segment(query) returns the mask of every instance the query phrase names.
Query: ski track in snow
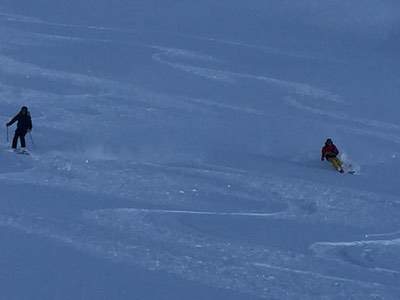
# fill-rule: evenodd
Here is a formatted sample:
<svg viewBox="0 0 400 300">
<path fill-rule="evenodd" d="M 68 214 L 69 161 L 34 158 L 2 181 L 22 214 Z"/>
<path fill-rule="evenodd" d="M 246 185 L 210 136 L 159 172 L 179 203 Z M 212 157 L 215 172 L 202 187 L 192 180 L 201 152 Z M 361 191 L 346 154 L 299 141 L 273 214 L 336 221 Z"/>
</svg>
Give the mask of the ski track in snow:
<svg viewBox="0 0 400 300">
<path fill-rule="evenodd" d="M 308 269 L 317 262 L 303 256 L 255 247 L 240 246 L 230 242 L 218 241 L 178 226 L 159 228 L 160 224 L 171 224 L 171 220 L 150 219 L 145 211 L 123 210 L 112 210 L 92 211 L 84 214 L 83 219 L 74 220 L 75 225 L 27 216 L 0 216 L 0 224 L 29 233 L 56 240 L 77 249 L 109 259 L 142 266 L 148 269 L 174 273 L 190 280 L 195 280 L 214 286 L 231 289 L 267 298 L 278 297 L 283 293 L 286 299 L 296 299 L 300 296 L 308 297 L 302 288 L 306 284 L 311 292 L 316 285 L 324 286 L 325 296 L 341 299 L 351 294 L 354 299 L 369 299 L 368 294 L 378 293 L 387 299 L 393 299 L 398 289 L 375 282 L 365 282 L 346 277 L 326 275 L 323 266 L 319 272 Z M 104 241 L 97 233 L 102 226 L 109 229 Z M 369 270 L 370 273 L 377 273 L 383 279 L 388 276 L 380 270 Z M 362 272 L 356 267 L 352 267 L 355 272 Z M 158 243 L 158 247 L 154 247 L 154 243 Z"/>
<path fill-rule="evenodd" d="M 398 144 L 400 144 L 400 140 L 399 136 L 400 130 L 400 125 L 384 122 L 373 120 L 368 120 L 360 118 L 355 118 L 348 115 L 344 113 L 339 112 L 333 113 L 326 110 L 319 109 L 301 102 L 291 97 L 287 97 L 287 103 L 295 108 L 305 111 L 318 116 L 327 117 L 333 120 L 343 121 L 347 123 L 353 124 L 352 127 L 340 125 L 334 125 L 338 128 L 341 128 L 359 135 L 370 136 L 387 141 Z"/>
<path fill-rule="evenodd" d="M 343 101 L 336 95 L 324 90 L 306 84 L 295 82 L 287 81 L 271 77 L 249 74 L 240 73 L 215 69 L 193 66 L 169 61 L 168 59 L 179 57 L 185 58 L 189 56 L 188 53 L 181 49 L 166 48 L 163 52 L 157 53 L 153 55 L 153 59 L 161 63 L 166 64 L 174 68 L 190 73 L 210 79 L 231 83 L 235 83 L 239 79 L 248 79 L 266 82 L 266 83 L 277 86 L 283 89 L 291 91 L 296 94 L 303 96 L 307 96 L 318 99 L 323 99 L 337 103 L 343 103 Z"/>
<path fill-rule="evenodd" d="M 399 215 L 392 207 L 398 207 L 398 199 L 387 196 L 382 204 L 381 195 L 350 189 L 338 189 L 305 181 L 267 176 L 237 169 L 203 165 L 192 168 L 177 167 L 152 163 L 134 163 L 121 171 L 119 166 L 108 174 L 98 174 L 96 167 L 73 156 L 60 158 L 57 154 L 37 154 L 30 168 L 12 173 L 8 171 L 0 173 L 2 182 L 27 183 L 46 186 L 60 186 L 71 185 L 76 190 L 115 194 L 125 199 L 155 197 L 149 203 L 178 204 L 178 209 L 124 208 L 86 211 L 70 220 L 56 221 L 46 216 L 25 215 L 0 215 L 0 224 L 28 233 L 52 239 L 80 250 L 112 260 L 138 264 L 147 269 L 169 272 L 191 280 L 267 298 L 279 298 L 284 294 L 286 299 L 318 299 L 311 294 L 316 285 L 323 286 L 327 299 L 348 299 L 346 295 L 352 295 L 353 299 L 395 299 L 399 292 L 394 279 L 389 280 L 390 274 L 400 274 L 400 268 L 391 269 L 387 265 L 384 254 L 391 256 L 399 250 L 399 240 L 339 242 L 317 242 L 310 246 L 316 257 L 233 243 L 183 228 L 175 218 L 181 215 L 190 215 L 222 217 L 263 218 L 325 222 L 333 225 L 358 223 L 360 227 L 372 228 L 378 221 L 369 217 L 383 207 L 388 218 L 379 222 L 382 230 L 399 222 Z M 353 126 L 345 128 L 354 132 L 400 143 L 396 135 L 400 130 L 400 125 L 356 118 L 341 113 L 328 113 L 309 104 L 318 101 L 327 101 L 339 110 L 347 103 L 339 96 L 311 85 L 266 76 L 242 73 L 198 66 L 202 63 L 211 64 L 221 62 L 217 58 L 188 50 L 141 44 L 156 51 L 151 58 L 155 61 L 180 71 L 227 84 L 243 80 L 259 81 L 286 91 L 290 94 L 285 100 L 290 107 L 316 115 L 344 121 Z M 135 101 L 157 108 L 166 106 L 163 96 L 126 84 L 89 75 L 71 73 L 43 68 L 31 63 L 21 62 L 0 53 L 0 71 L 6 74 L 42 78 L 97 90 L 74 95 L 61 96 L 75 104 L 83 99 L 93 104 L 100 99 L 94 112 L 104 112 L 101 102 L 114 95 L 128 100 L 134 95 Z M 286 206 L 274 212 L 248 211 L 211 211 L 207 209 L 209 198 L 200 204 L 193 197 L 206 189 L 221 197 L 233 197 L 228 185 L 233 187 L 240 186 L 239 198 L 248 200 L 252 205 L 276 198 Z M 253 108 L 222 103 L 214 99 L 179 98 L 175 100 L 169 99 L 167 106 L 179 107 L 188 102 L 199 107 L 234 111 L 257 116 L 264 116 L 268 113 Z M 0 17 L 10 22 L 34 23 L 43 25 L 103 31 L 133 32 L 114 28 L 71 25 L 47 22 L 23 16 L 1 13 Z M 33 107 L 56 102 L 60 95 L 26 89 L 17 89 L 21 99 L 30 100 Z M 270 48 L 210 38 L 185 36 L 227 45 L 252 48 L 271 53 L 310 59 L 314 58 Z M 62 123 L 77 117 L 75 112 L 60 111 L 55 113 L 66 115 L 61 121 L 50 121 L 46 113 L 38 118 L 38 123 L 62 130 L 73 130 Z M 331 274 L 327 263 L 334 258 L 343 269 L 353 271 L 358 279 Z M 15 87 L 0 82 L 1 105 L 12 105 L 11 99 L 16 93 Z M 83 41 L 78 37 L 36 34 L 41 39 L 65 39 L 72 42 Z M 383 234 L 367 234 L 366 238 L 395 237 L 399 232 Z M 363 281 L 362 272 L 368 272 L 377 282 Z M 103 227 L 112 228 L 103 237 L 95 234 Z M 119 114 L 130 107 L 124 105 L 108 114 Z M 189 178 L 191 186 L 179 186 L 182 177 Z M 101 155 L 93 160 L 97 163 L 103 159 L 105 164 L 112 158 Z M 343 251 L 352 255 L 352 261 L 343 256 Z M 147 173 L 153 174 L 153 181 L 144 178 Z M 91 39 L 98 42 L 116 42 L 111 40 Z M 352 207 L 348 209 L 348 199 L 352 199 Z M 197 65 L 190 65 L 186 61 L 195 61 Z M 152 243 L 160 246 L 157 251 Z M 121 187 L 127 188 L 121 193 Z M 195 206 L 194 210 L 186 209 Z"/>
<path fill-rule="evenodd" d="M 221 212 L 199 211 L 194 211 L 174 210 L 170 210 L 150 209 L 130 209 L 133 211 L 137 211 L 146 213 L 165 214 L 184 214 L 193 215 L 226 216 L 232 216 L 253 217 L 267 217 L 276 216 L 285 213 L 257 213 L 235 212 Z"/>
<path fill-rule="evenodd" d="M 209 37 L 205 37 L 192 35 L 173 32 L 147 30 L 147 32 L 160 33 L 167 34 L 178 37 L 203 41 L 226 45 L 228 46 L 248 48 L 262 51 L 266 53 L 309 60 L 316 60 L 327 61 L 335 63 L 345 63 L 337 59 L 323 57 L 313 56 L 291 52 L 272 47 L 251 44 L 240 41 L 235 41 L 220 39 Z M 118 32 L 119 33 L 131 34 L 140 33 L 136 30 L 128 30 L 114 27 L 96 26 L 86 26 L 44 21 L 40 19 L 14 14 L 0 12 L 0 16 L 7 22 L 25 23 L 36 24 L 58 27 L 65 28 L 80 29 L 84 29 L 98 31 Z M 64 37 L 60 36 L 58 37 L 62 38 Z"/>
<path fill-rule="evenodd" d="M 400 235 L 400 231 L 396 231 L 394 232 L 382 233 L 378 234 L 374 234 L 370 233 L 365 235 L 366 238 L 375 238 L 384 237 L 395 236 Z"/>
<path fill-rule="evenodd" d="M 188 55 L 181 49 L 165 49 L 164 52 L 154 54 L 152 58 L 159 62 L 170 66 L 179 70 L 210 79 L 232 84 L 241 79 L 250 79 L 265 82 L 270 85 L 276 86 L 285 90 L 290 91 L 295 95 L 308 98 L 307 102 L 314 101 L 327 101 L 332 103 L 337 106 L 340 105 L 346 105 L 346 102 L 339 96 L 328 91 L 317 88 L 307 84 L 282 80 L 275 78 L 257 75 L 238 73 L 214 69 L 198 67 L 172 62 L 168 59 L 179 57 L 180 54 L 183 58 Z M 400 140 L 397 136 L 400 132 L 400 125 L 396 124 L 359 118 L 355 118 L 340 112 L 330 112 L 326 110 L 315 108 L 311 105 L 305 103 L 305 100 L 301 100 L 289 95 L 286 99 L 287 104 L 297 109 L 311 113 L 316 115 L 347 122 L 354 125 L 351 129 L 354 133 L 372 136 L 399 144 Z M 263 112 L 259 112 L 255 114 L 263 114 Z"/>
<path fill-rule="evenodd" d="M 311 246 L 312 251 L 319 257 L 348 262 L 354 265 L 358 265 L 370 270 L 376 270 L 380 272 L 385 272 L 396 277 L 400 277 L 400 262 L 397 257 L 397 254 L 400 248 L 400 238 L 387 240 L 373 240 L 349 242 L 320 242 L 316 243 Z M 375 238 L 391 237 L 389 235 L 374 235 Z"/>
<path fill-rule="evenodd" d="M 169 60 L 162 57 L 173 58 L 181 58 L 211 61 L 218 61 L 209 55 L 204 55 L 183 49 L 170 48 L 156 45 L 141 45 L 162 51 L 153 55 L 153 59 L 159 62 L 170 66 L 179 70 L 210 79 L 233 84 L 237 79 L 249 79 L 263 81 L 279 87 L 283 89 L 292 90 L 296 95 L 305 96 L 315 100 L 330 101 L 339 104 L 346 104 L 340 97 L 329 92 L 303 83 L 292 82 L 270 77 L 248 74 L 238 73 L 215 69 L 198 67 L 169 61 Z M 369 120 L 358 118 L 354 118 L 343 113 L 331 113 L 326 111 L 301 102 L 293 97 L 287 97 L 287 103 L 295 108 L 309 112 L 313 114 L 327 117 L 355 124 L 358 127 L 353 127 L 352 131 L 357 134 L 372 136 L 399 144 L 400 142 L 396 135 L 400 130 L 400 125 L 374 120 Z M 1 13 L 0 15 L 10 21 L 41 24 L 51 26 L 104 31 L 114 31 L 124 33 L 136 33 L 136 31 L 97 26 L 86 26 L 47 22 L 37 19 L 5 13 Z M 306 59 L 315 59 L 312 57 L 304 56 L 292 53 L 288 53 L 269 47 L 258 46 L 239 42 L 222 40 L 213 38 L 207 38 L 181 34 L 173 34 L 184 37 L 191 38 L 234 46 L 247 47 L 265 51 L 268 53 L 278 54 Z M 265 113 L 251 108 L 244 108 L 220 103 L 216 101 L 191 99 L 195 102 L 227 109 L 238 110 L 248 113 L 258 115 L 265 115 Z M 72 41 L 83 41 L 88 39 L 81 39 L 78 37 L 71 37 L 59 35 L 53 35 L 35 34 L 44 38 L 69 39 Z M 104 39 L 89 39 L 93 41 L 109 43 L 115 41 Z M 80 81 L 84 79 L 79 75 L 75 74 L 73 78 Z M 140 43 L 126 42 L 120 42 L 120 43 L 140 45 Z M 396 131 L 393 133 L 381 132 L 383 131 Z M 41 75 L 47 74 L 43 71 Z M 365 128 L 358 128 L 362 126 Z"/>
</svg>

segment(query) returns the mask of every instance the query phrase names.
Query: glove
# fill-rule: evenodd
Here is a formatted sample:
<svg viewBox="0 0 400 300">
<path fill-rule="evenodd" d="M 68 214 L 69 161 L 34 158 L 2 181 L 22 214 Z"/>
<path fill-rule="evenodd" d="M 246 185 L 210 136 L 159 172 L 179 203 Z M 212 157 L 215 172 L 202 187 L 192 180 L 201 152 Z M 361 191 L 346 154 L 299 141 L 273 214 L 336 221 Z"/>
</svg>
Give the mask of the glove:
<svg viewBox="0 0 400 300">
<path fill-rule="evenodd" d="M 321 161 L 324 161 L 326 159 L 323 157 L 321 157 Z"/>
<path fill-rule="evenodd" d="M 8 123 L 6 123 L 6 127 L 9 127 L 11 125 Z"/>
</svg>

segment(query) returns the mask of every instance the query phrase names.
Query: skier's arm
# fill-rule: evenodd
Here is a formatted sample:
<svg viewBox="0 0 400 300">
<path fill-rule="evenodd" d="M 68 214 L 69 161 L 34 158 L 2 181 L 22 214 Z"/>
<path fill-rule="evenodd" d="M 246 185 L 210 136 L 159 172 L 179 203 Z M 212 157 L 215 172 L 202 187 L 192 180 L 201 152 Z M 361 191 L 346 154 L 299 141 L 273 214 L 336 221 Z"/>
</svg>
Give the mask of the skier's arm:
<svg viewBox="0 0 400 300">
<path fill-rule="evenodd" d="M 32 120 L 30 115 L 28 118 L 29 122 L 28 120 L 28 130 L 31 131 L 33 127 L 32 124 Z"/>
<path fill-rule="evenodd" d="M 326 149 L 322 148 L 321 153 L 321 161 L 324 161 L 325 157 L 325 150 Z"/>
<path fill-rule="evenodd" d="M 11 121 L 6 124 L 7 127 L 10 126 L 15 123 L 18 119 L 18 116 L 20 115 L 16 115 Z"/>
<path fill-rule="evenodd" d="M 335 151 L 333 151 L 335 155 L 338 155 L 339 153 L 339 151 L 335 145 L 334 150 Z"/>
</svg>

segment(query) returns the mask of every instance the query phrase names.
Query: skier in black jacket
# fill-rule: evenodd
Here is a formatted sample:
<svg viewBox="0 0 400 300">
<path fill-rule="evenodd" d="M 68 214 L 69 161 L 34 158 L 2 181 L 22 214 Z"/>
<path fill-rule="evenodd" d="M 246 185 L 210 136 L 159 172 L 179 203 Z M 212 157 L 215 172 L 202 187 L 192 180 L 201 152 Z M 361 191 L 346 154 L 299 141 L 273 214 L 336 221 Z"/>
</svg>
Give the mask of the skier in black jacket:
<svg viewBox="0 0 400 300">
<path fill-rule="evenodd" d="M 25 141 L 25 137 L 26 133 L 31 131 L 32 129 L 32 122 L 30 112 L 29 112 L 27 107 L 23 106 L 18 114 L 9 122 L 5 125 L 8 127 L 17 122 L 17 127 L 12 143 L 12 148 L 16 150 L 19 137 L 21 145 L 22 150 L 25 150 L 26 145 Z"/>
</svg>

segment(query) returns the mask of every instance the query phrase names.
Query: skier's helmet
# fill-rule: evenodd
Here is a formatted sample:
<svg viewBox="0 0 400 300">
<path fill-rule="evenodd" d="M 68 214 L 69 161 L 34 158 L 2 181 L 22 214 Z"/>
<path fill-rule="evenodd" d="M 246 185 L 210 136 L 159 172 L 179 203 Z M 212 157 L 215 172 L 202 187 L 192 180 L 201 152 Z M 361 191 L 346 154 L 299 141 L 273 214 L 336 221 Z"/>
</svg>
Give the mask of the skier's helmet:
<svg viewBox="0 0 400 300">
<path fill-rule="evenodd" d="M 328 138 L 325 143 L 325 144 L 329 145 L 333 144 L 333 142 L 331 138 Z"/>
<path fill-rule="evenodd" d="M 28 113 L 28 109 L 27 106 L 22 106 L 21 109 L 21 113 L 27 114 Z"/>
</svg>

